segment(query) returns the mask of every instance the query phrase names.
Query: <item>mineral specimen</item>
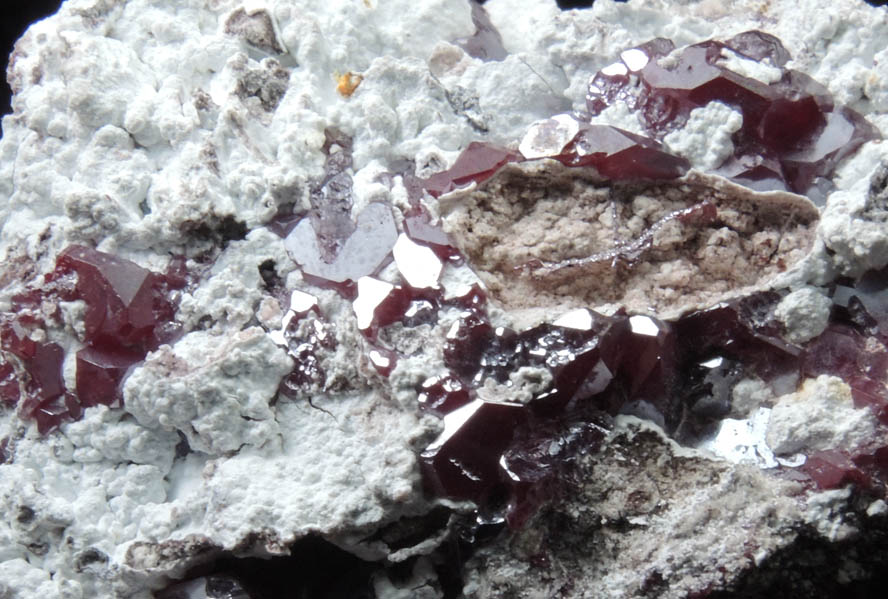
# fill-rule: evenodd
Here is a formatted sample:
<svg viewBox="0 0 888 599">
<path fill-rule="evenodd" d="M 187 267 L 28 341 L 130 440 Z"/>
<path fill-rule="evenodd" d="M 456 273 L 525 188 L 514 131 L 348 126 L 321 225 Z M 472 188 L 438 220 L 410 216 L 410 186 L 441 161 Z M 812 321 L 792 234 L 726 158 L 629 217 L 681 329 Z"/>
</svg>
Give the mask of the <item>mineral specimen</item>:
<svg viewBox="0 0 888 599">
<path fill-rule="evenodd" d="M 255 599 L 290 595 L 398 598 L 733 596 L 860 594 L 847 581 L 880 573 L 888 510 L 888 339 L 886 329 L 885 147 L 876 130 L 887 126 L 886 13 L 849 0 L 711 2 L 599 1 L 589 10 L 559 12 L 552 0 L 425 0 L 245 3 L 70 0 L 18 42 L 8 68 L 15 114 L 4 118 L 0 166 L 0 597 Z"/>
</svg>

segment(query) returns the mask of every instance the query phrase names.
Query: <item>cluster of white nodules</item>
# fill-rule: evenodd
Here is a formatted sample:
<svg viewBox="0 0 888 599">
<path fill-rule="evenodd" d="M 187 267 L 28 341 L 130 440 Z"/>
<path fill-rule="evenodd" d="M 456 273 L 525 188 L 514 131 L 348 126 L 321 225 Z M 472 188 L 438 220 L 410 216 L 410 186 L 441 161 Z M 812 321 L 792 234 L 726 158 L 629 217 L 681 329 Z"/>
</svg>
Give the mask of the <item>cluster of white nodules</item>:
<svg viewBox="0 0 888 599">
<path fill-rule="evenodd" d="M 731 138 L 741 127 L 743 122 L 742 113 L 721 102 L 711 102 L 704 106 L 692 110 L 686 124 L 681 128 L 666 135 L 663 140 L 670 151 L 688 159 L 693 167 L 705 171 L 714 170 L 732 156 L 734 148 Z"/>
</svg>

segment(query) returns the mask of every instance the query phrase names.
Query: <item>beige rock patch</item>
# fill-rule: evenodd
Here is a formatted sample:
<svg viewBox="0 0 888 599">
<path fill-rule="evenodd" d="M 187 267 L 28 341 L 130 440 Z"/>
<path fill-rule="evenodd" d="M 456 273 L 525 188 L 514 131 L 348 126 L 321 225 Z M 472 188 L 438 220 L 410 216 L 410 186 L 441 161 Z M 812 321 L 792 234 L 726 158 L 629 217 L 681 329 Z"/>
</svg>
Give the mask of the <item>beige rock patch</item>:
<svg viewBox="0 0 888 599">
<path fill-rule="evenodd" d="M 567 168 L 552 160 L 508 165 L 492 178 L 474 189 L 453 192 L 441 198 L 444 226 L 491 292 L 508 310 L 544 306 L 560 309 L 618 304 L 632 311 L 651 313 L 667 318 L 766 286 L 775 276 L 793 267 L 811 251 L 820 212 L 808 199 L 786 192 L 755 192 L 718 177 L 692 172 L 677 181 L 618 183 L 604 181 L 592 170 Z"/>
</svg>

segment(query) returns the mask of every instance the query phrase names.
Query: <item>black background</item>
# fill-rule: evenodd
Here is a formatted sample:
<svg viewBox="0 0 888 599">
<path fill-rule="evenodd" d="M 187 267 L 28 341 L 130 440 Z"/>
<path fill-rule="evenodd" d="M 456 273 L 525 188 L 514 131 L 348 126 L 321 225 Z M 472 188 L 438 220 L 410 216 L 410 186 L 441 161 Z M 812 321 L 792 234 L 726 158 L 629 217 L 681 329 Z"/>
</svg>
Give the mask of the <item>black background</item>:
<svg viewBox="0 0 888 599">
<path fill-rule="evenodd" d="M 12 51 L 14 43 L 24 32 L 30 24 L 56 12 L 61 2 L 60 0 L 6 0 L 0 11 L 0 33 L 2 37 L 1 45 L 3 58 L 3 84 L 0 93 L 0 114 L 7 114 L 11 112 L 10 105 L 10 98 L 11 92 L 6 81 L 5 66 Z"/>
</svg>

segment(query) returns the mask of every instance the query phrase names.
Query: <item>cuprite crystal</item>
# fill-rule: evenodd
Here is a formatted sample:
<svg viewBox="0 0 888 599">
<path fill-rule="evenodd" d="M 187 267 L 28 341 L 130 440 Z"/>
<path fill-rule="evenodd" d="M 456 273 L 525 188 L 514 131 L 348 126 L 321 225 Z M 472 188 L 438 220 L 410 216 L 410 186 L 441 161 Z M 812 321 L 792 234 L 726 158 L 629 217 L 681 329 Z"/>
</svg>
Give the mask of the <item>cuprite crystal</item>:
<svg viewBox="0 0 888 599">
<path fill-rule="evenodd" d="M 0 402 L 8 406 L 15 406 L 18 402 L 20 398 L 20 389 L 14 366 L 0 356 Z"/>
<path fill-rule="evenodd" d="M 888 389 L 885 384 L 888 379 L 888 348 L 876 338 L 869 336 L 846 324 L 834 322 L 817 338 L 811 341 L 805 349 L 802 362 L 802 370 L 808 376 L 816 376 L 822 374 L 829 374 L 840 377 L 850 386 L 853 399 L 858 407 L 869 406 L 882 423 L 888 425 Z"/>
<path fill-rule="evenodd" d="M 440 438 L 422 454 L 422 463 L 433 490 L 448 497 L 473 500 L 489 508 L 491 502 L 508 504 L 508 519 L 514 526 L 524 522 L 541 497 L 536 487 L 554 471 L 550 466 L 530 467 L 528 454 L 547 437 L 541 432 L 566 414 L 615 411 L 620 407 L 603 396 L 611 387 L 615 363 L 608 364 L 605 356 L 616 356 L 614 343 L 621 340 L 616 331 L 629 331 L 627 317 L 612 318 L 590 313 L 562 321 L 562 325 L 543 324 L 520 333 L 492 326 L 481 309 L 465 311 L 449 333 L 444 362 L 451 369 L 452 375 L 426 382 L 420 392 L 421 403 L 444 414 L 445 429 Z M 471 391 L 488 378 L 509 385 L 509 375 L 524 367 L 550 369 L 553 378 L 551 386 L 537 395 L 526 405 L 473 398 Z M 520 445 L 512 445 L 513 435 L 527 427 L 541 434 L 522 433 Z M 513 469 L 509 469 L 504 456 L 510 451 Z M 549 459 L 554 462 L 561 461 L 554 452 Z"/>
<path fill-rule="evenodd" d="M 403 233 L 398 238 L 392 249 L 393 256 L 398 269 L 405 280 L 412 288 L 425 289 L 436 288 L 444 266 L 442 261 L 432 248 L 417 243 L 409 236 Z"/>
<path fill-rule="evenodd" d="M 784 340 L 782 326 L 773 315 L 782 295 L 775 292 L 762 292 L 680 316 L 669 323 L 646 315 L 618 313 L 608 317 L 583 308 L 523 331 L 513 331 L 492 325 L 482 299 L 465 310 L 449 331 L 444 355 L 449 374 L 427 380 L 417 389 L 421 406 L 444 417 L 444 432 L 420 457 L 428 488 L 441 496 L 478 502 L 480 514 L 497 514 L 512 527 L 520 527 L 555 493 L 572 460 L 583 451 L 592 451 L 605 435 L 608 418 L 623 411 L 656 421 L 679 440 L 694 443 L 712 432 L 719 421 L 730 413 L 733 387 L 741 378 L 760 378 L 779 394 L 792 391 L 800 377 L 834 373 L 848 382 L 858 406 L 871 406 L 883 420 L 888 378 L 888 354 L 882 342 L 853 326 L 836 321 L 818 338 L 801 348 Z M 813 453 L 796 475 L 822 489 L 852 484 L 869 489 L 888 480 L 888 449 L 874 441 L 854 456 L 840 449 Z M 550 386 L 524 403 L 478 397 L 478 389 L 491 379 L 509 389 L 512 375 L 523 367 L 546 368 L 552 376 Z"/>
<path fill-rule="evenodd" d="M 119 408 L 122 401 L 121 383 L 131 367 L 142 360 L 145 356 L 141 352 L 123 349 L 108 351 L 89 346 L 80 350 L 76 354 L 76 382 L 77 396 L 82 406 L 89 407 L 101 404 Z"/>
<path fill-rule="evenodd" d="M 853 483 L 867 488 L 871 481 L 867 475 L 857 467 L 847 454 L 839 450 L 826 450 L 817 452 L 808 457 L 800 469 L 821 489 L 833 489 L 841 487 L 849 483 Z"/>
<path fill-rule="evenodd" d="M 124 259 L 86 247 L 74 245 L 67 248 L 57 257 L 55 269 L 46 276 L 43 286 L 29 289 L 13 297 L 14 312 L 0 315 L 0 338 L 3 351 L 16 359 L 22 370 L 24 395 L 20 400 L 20 414 L 37 422 L 39 431 L 44 434 L 67 420 L 79 419 L 84 408 L 101 404 L 118 406 L 122 400 L 120 386 L 129 369 L 161 344 L 173 341 L 179 333 L 179 325 L 174 321 L 175 305 L 170 293 L 186 284 L 184 277 L 172 271 L 167 275 L 152 272 Z M 59 344 L 45 340 L 47 328 L 58 326 L 60 315 L 58 306 L 60 301 L 83 301 L 83 339 L 85 346 L 76 353 L 76 389 L 67 389 L 62 375 L 65 353 Z M 4 397 L 10 404 L 15 397 L 13 382 L 6 376 L 3 388 Z"/>
<path fill-rule="evenodd" d="M 352 139 L 339 130 L 328 128 L 325 132 L 325 142 L 321 149 L 325 156 L 324 176 L 311 187 L 309 194 L 312 208 L 309 217 L 317 239 L 317 246 L 324 261 L 331 262 L 339 252 L 345 240 L 349 238 L 356 227 L 350 215 L 353 202 L 353 184 L 351 175 L 352 163 Z"/>
<path fill-rule="evenodd" d="M 592 125 L 580 122 L 570 115 L 558 115 L 549 119 L 535 123 L 529 129 L 518 148 L 526 159 L 552 158 L 572 167 L 592 166 L 605 178 L 617 181 L 631 179 L 671 179 L 679 177 L 688 171 L 689 164 L 686 159 L 670 154 L 663 149 L 661 144 L 654 139 L 642 136 L 608 125 Z"/>
<path fill-rule="evenodd" d="M 60 254 L 53 276 L 62 276 L 70 272 L 76 273 L 77 281 L 71 299 L 82 299 L 86 305 L 84 320 L 84 340 L 87 346 L 77 352 L 76 392 L 82 406 L 117 405 L 122 401 L 120 385 L 129 368 L 143 359 L 148 352 L 175 339 L 179 328 L 174 322 L 175 307 L 168 297 L 170 286 L 180 286 L 183 282 L 177 277 L 166 277 L 143 268 L 132 262 L 83 246 L 71 246 Z"/>
<path fill-rule="evenodd" d="M 432 175 L 423 182 L 423 188 L 433 196 L 437 197 L 458 188 L 474 183 L 479 183 L 490 177 L 505 164 L 523 159 L 519 153 L 501 147 L 481 142 L 471 142 L 460 155 L 452 166 L 445 171 Z"/>
<path fill-rule="evenodd" d="M 21 398 L 20 412 L 23 416 L 36 420 L 41 433 L 45 433 L 70 416 L 69 411 L 70 398 L 66 398 L 66 390 L 62 374 L 64 351 L 58 343 L 32 340 L 29 331 L 23 327 L 9 315 L 5 315 L 0 324 L 0 348 L 16 359 L 22 368 L 24 377 L 23 386 L 24 394 Z M 13 383 L 17 385 L 17 381 L 10 381 L 10 398 L 14 397 L 11 392 Z"/>
<path fill-rule="evenodd" d="M 545 422 L 536 421 L 518 431 L 509 448 L 503 454 L 499 464 L 507 476 L 509 491 L 508 499 L 504 510 L 506 523 L 513 529 L 522 528 L 543 504 L 557 496 L 559 489 L 559 478 L 569 476 L 571 467 L 581 456 L 597 452 L 606 436 L 608 430 L 593 418 L 589 421 L 576 421 L 569 423 L 555 421 Z"/>
<path fill-rule="evenodd" d="M 333 255 L 329 246 L 325 249 L 324 243 L 311 219 L 302 219 L 284 239 L 285 246 L 293 259 L 314 282 L 339 289 L 345 284 L 354 283 L 361 277 L 374 274 L 384 263 L 389 256 L 398 236 L 396 225 L 390 207 L 385 204 L 375 202 L 370 204 L 359 214 L 353 230 Z"/>
<path fill-rule="evenodd" d="M 294 369 L 282 379 L 279 389 L 281 393 L 289 397 L 298 397 L 308 388 L 315 386 L 322 388 L 326 382 L 326 374 L 321 366 L 320 351 L 335 349 L 335 341 L 322 318 L 317 297 L 299 290 L 293 290 L 290 295 L 288 309 L 283 318 L 280 330 L 270 332 L 271 339 L 277 344 L 285 349 L 294 362 Z"/>
<path fill-rule="evenodd" d="M 760 31 L 748 31 L 725 42 L 707 40 L 674 53 L 671 42 L 660 38 L 624 52 L 620 60 L 598 72 L 589 83 L 586 108 L 594 115 L 621 101 L 638 114 L 641 123 L 655 138 L 683 126 L 692 110 L 715 101 L 724 103 L 740 111 L 744 117 L 742 127 L 733 136 L 734 152 L 716 172 L 758 189 L 786 189 L 799 193 L 815 192 L 818 184 L 832 172 L 838 163 L 867 141 L 879 138 L 879 131 L 851 108 L 836 105 L 826 88 L 801 72 L 784 68 L 790 55 L 776 37 Z M 729 58 L 758 61 L 770 67 L 770 79 L 761 80 L 735 72 L 727 66 Z M 671 53 L 668 63 L 660 59 Z"/>
<path fill-rule="evenodd" d="M 468 55 L 485 61 L 502 61 L 508 54 L 503 45 L 502 37 L 491 21 L 488 13 L 479 2 L 471 0 L 472 18 L 476 31 L 472 36 L 456 40 L 456 44 L 465 50 Z"/>
<path fill-rule="evenodd" d="M 442 416 L 463 406 L 471 401 L 472 397 L 468 387 L 458 378 L 450 375 L 431 377 L 422 383 L 419 391 L 418 402 L 423 409 L 436 413 Z"/>
<path fill-rule="evenodd" d="M 70 246 L 59 255 L 53 277 L 72 272 L 78 276 L 72 299 L 81 299 L 86 303 L 84 339 L 89 345 L 110 351 L 128 349 L 143 355 L 175 337 L 174 331 L 165 328 L 163 324 L 173 322 L 175 307 L 166 296 L 166 281 L 163 276 L 143 268 L 132 262 L 83 246 Z"/>
<path fill-rule="evenodd" d="M 431 491 L 447 497 L 472 500 L 482 505 L 490 498 L 502 483 L 503 472 L 499 463 L 501 455 L 509 446 L 515 430 L 528 417 L 524 407 L 518 404 L 496 403 L 476 399 L 444 416 L 444 430 L 437 440 L 421 453 L 421 463 L 426 484 Z"/>
</svg>

